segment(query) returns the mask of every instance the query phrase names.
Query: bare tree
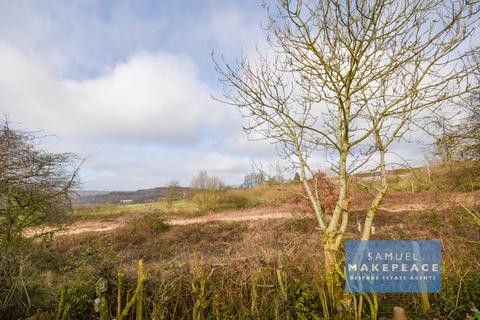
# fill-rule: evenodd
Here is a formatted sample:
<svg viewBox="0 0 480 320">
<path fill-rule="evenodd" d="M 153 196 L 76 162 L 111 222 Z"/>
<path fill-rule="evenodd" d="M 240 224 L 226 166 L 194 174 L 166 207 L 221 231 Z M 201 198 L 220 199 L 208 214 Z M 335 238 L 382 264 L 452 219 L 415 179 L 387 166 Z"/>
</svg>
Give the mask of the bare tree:
<svg viewBox="0 0 480 320">
<path fill-rule="evenodd" d="M 436 132 L 441 131 L 436 136 L 436 152 L 441 158 L 443 162 L 450 164 L 455 160 L 472 160 L 476 161 L 480 160 L 480 89 L 477 88 L 461 99 L 449 105 L 449 112 L 440 114 L 434 121 Z M 477 49 L 473 62 L 475 69 L 475 80 L 477 84 L 480 83 L 480 49 Z"/>
<path fill-rule="evenodd" d="M 255 172 L 255 171 L 245 175 L 243 184 L 240 186 L 241 188 L 252 189 L 256 187 L 262 186 L 266 183 L 265 180 L 265 176 L 263 172 Z"/>
<path fill-rule="evenodd" d="M 29 298 L 23 283 L 23 262 L 33 240 L 46 234 L 39 234 L 27 238 L 24 233 L 26 227 L 31 227 L 43 222 L 56 220 L 70 210 L 70 197 L 77 181 L 78 165 L 77 158 L 72 154 L 67 153 L 59 154 L 51 153 L 41 149 L 37 144 L 37 137 L 33 134 L 16 130 L 10 128 L 8 121 L 4 121 L 0 126 L 0 270 L 0 308 L 5 306 L 14 301 L 19 291 L 23 291 Z"/>
<path fill-rule="evenodd" d="M 208 175 L 207 171 L 203 170 L 201 171 L 200 171 L 198 175 L 193 178 L 191 182 L 191 187 L 196 189 L 209 190 L 218 190 L 223 189 L 225 188 L 225 184 L 219 177 L 213 176 L 208 176 Z"/>
<path fill-rule="evenodd" d="M 165 184 L 166 189 L 165 192 L 165 198 L 169 207 L 172 207 L 174 201 L 176 201 L 179 197 L 179 191 L 180 193 L 179 185 L 179 181 L 177 180 L 172 180 Z"/>
<path fill-rule="evenodd" d="M 465 42 L 473 33 L 479 7 L 477 1 L 410 0 L 396 1 L 392 0 L 350 1 L 329 0 L 307 1 L 279 0 L 276 6 L 268 9 L 269 52 L 258 52 L 258 58 L 252 63 L 244 57 L 235 65 L 214 59 L 224 90 L 223 101 L 238 108 L 247 121 L 245 128 L 248 133 L 254 132 L 280 145 L 280 155 L 297 168 L 323 235 L 327 283 L 332 287 L 337 263 L 336 256 L 349 222 L 349 184 L 351 175 L 367 164 L 376 163 L 381 176 L 381 185 L 366 215 L 361 239 L 369 239 L 374 216 L 388 188 L 386 155 L 391 145 L 405 137 L 418 117 L 473 89 L 469 81 L 471 67 L 463 62 L 471 56 Z M 310 161 L 320 151 L 328 153 L 340 181 L 335 208 L 330 215 L 322 210 L 320 195 L 306 182 L 310 177 L 315 178 Z"/>
<path fill-rule="evenodd" d="M 199 172 L 198 175 L 193 178 L 191 182 L 191 186 L 192 188 L 201 189 L 207 189 L 207 184 L 208 176 L 207 171 L 203 170 Z"/>
</svg>

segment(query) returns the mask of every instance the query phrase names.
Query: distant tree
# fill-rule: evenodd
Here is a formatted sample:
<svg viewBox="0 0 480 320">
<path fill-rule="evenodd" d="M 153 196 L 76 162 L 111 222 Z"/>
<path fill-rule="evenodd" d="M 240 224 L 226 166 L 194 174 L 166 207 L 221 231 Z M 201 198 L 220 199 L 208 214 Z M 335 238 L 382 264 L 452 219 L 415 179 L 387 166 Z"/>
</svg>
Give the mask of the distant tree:
<svg viewBox="0 0 480 320">
<path fill-rule="evenodd" d="M 440 134 L 436 141 L 436 152 L 443 162 L 450 163 L 456 160 L 471 160 L 480 161 L 480 89 L 475 89 L 467 96 L 451 106 L 460 116 L 452 121 L 449 114 L 441 116 L 436 122 L 437 127 L 440 128 Z M 477 68 L 477 77 L 476 82 L 480 84 L 480 51 L 478 51 L 474 62 Z"/>
<path fill-rule="evenodd" d="M 207 189 L 207 182 L 208 176 L 207 171 L 200 171 L 197 176 L 193 177 L 192 181 L 191 182 L 191 187 L 197 189 Z"/>
<path fill-rule="evenodd" d="M 252 189 L 256 187 L 261 186 L 265 184 L 265 176 L 263 172 L 252 172 L 245 175 L 243 185 L 242 183 L 241 188 Z"/>
<path fill-rule="evenodd" d="M 263 172 L 258 172 L 260 173 L 255 174 L 254 178 L 255 184 L 255 186 L 261 186 L 265 185 L 265 176 Z"/>
<path fill-rule="evenodd" d="M 198 175 L 193 178 L 191 182 L 191 187 L 196 189 L 207 190 L 217 190 L 224 189 L 226 185 L 225 184 L 221 179 L 215 176 L 213 176 L 209 177 L 207 171 L 203 170 L 201 171 L 200 171 Z"/>
<path fill-rule="evenodd" d="M 179 191 L 179 181 L 175 180 L 172 180 L 165 184 L 166 189 L 165 196 L 166 200 L 170 207 L 172 205 L 174 201 L 178 200 L 179 196 L 180 196 Z"/>
<path fill-rule="evenodd" d="M 43 222 L 55 221 L 64 216 L 70 209 L 70 200 L 77 181 L 78 165 L 77 157 L 70 153 L 51 153 L 40 148 L 37 143 L 38 137 L 30 133 L 12 129 L 5 119 L 0 125 L 0 289 L 0 308 L 16 301 L 21 301 L 21 294 L 27 294 L 24 284 L 18 282 L 23 280 L 24 275 L 25 260 L 28 255 L 30 247 L 34 240 L 47 235 L 43 233 L 25 235 L 25 229 Z"/>
<path fill-rule="evenodd" d="M 225 188 L 226 186 L 226 185 L 223 181 L 223 180 L 218 177 L 214 176 L 210 176 L 212 177 L 208 177 L 207 182 L 207 190 L 220 190 Z"/>
<path fill-rule="evenodd" d="M 295 173 L 295 175 L 293 179 L 293 182 L 296 183 L 301 183 L 301 178 L 299 174 L 297 173 Z"/>
<path fill-rule="evenodd" d="M 169 181 L 166 185 L 167 187 L 175 189 L 179 187 L 180 184 L 178 180 L 173 180 Z"/>
<path fill-rule="evenodd" d="M 254 188 L 253 187 L 253 184 L 252 177 L 251 173 L 247 173 L 244 178 L 244 182 L 242 183 L 241 188 L 250 189 Z"/>
<path fill-rule="evenodd" d="M 281 184 L 285 182 L 285 177 L 281 174 L 277 174 L 275 175 L 269 175 L 267 179 L 266 183 L 270 185 Z"/>
</svg>

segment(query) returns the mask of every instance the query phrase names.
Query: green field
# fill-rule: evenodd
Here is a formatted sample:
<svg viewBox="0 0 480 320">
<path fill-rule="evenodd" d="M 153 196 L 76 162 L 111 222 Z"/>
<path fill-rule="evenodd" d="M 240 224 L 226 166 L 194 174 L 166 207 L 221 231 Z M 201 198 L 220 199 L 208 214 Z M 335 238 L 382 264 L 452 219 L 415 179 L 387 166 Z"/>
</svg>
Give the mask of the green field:
<svg viewBox="0 0 480 320">
<path fill-rule="evenodd" d="M 185 215 L 196 215 L 199 211 L 198 206 L 190 200 L 179 200 L 171 203 L 164 201 L 159 201 L 146 203 L 130 204 L 115 204 L 93 205 L 81 205 L 74 207 L 72 217 L 76 219 L 109 217 L 115 217 L 125 215 L 132 215 L 142 213 L 153 213 L 166 216 Z"/>
</svg>

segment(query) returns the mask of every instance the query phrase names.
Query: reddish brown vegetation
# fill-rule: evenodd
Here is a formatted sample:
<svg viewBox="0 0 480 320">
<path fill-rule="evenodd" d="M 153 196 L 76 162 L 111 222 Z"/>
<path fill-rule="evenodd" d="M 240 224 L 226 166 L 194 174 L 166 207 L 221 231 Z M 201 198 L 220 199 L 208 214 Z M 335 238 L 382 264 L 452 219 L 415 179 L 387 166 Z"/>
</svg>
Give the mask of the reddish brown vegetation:
<svg viewBox="0 0 480 320">
<path fill-rule="evenodd" d="M 327 214 L 331 214 L 334 210 L 337 198 L 338 192 L 338 187 L 331 179 L 326 176 L 326 174 L 320 171 L 316 171 L 313 178 L 309 179 L 307 183 L 308 183 L 310 188 L 314 193 L 314 197 L 320 198 L 320 203 L 324 212 Z M 308 199 L 305 187 L 303 187 L 302 190 L 304 196 L 299 204 L 302 211 L 309 212 L 313 212 L 313 207 L 310 200 Z"/>
</svg>

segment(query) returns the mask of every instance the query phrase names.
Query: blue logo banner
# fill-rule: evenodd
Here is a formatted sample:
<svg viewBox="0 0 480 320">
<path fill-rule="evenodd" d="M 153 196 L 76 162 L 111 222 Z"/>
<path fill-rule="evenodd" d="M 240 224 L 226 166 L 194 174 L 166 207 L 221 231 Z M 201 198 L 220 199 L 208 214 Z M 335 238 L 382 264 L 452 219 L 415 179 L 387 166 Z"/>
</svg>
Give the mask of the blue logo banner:
<svg viewBox="0 0 480 320">
<path fill-rule="evenodd" d="M 439 240 L 346 240 L 346 291 L 351 292 L 433 292 L 438 293 L 440 289 L 441 245 Z"/>
</svg>

